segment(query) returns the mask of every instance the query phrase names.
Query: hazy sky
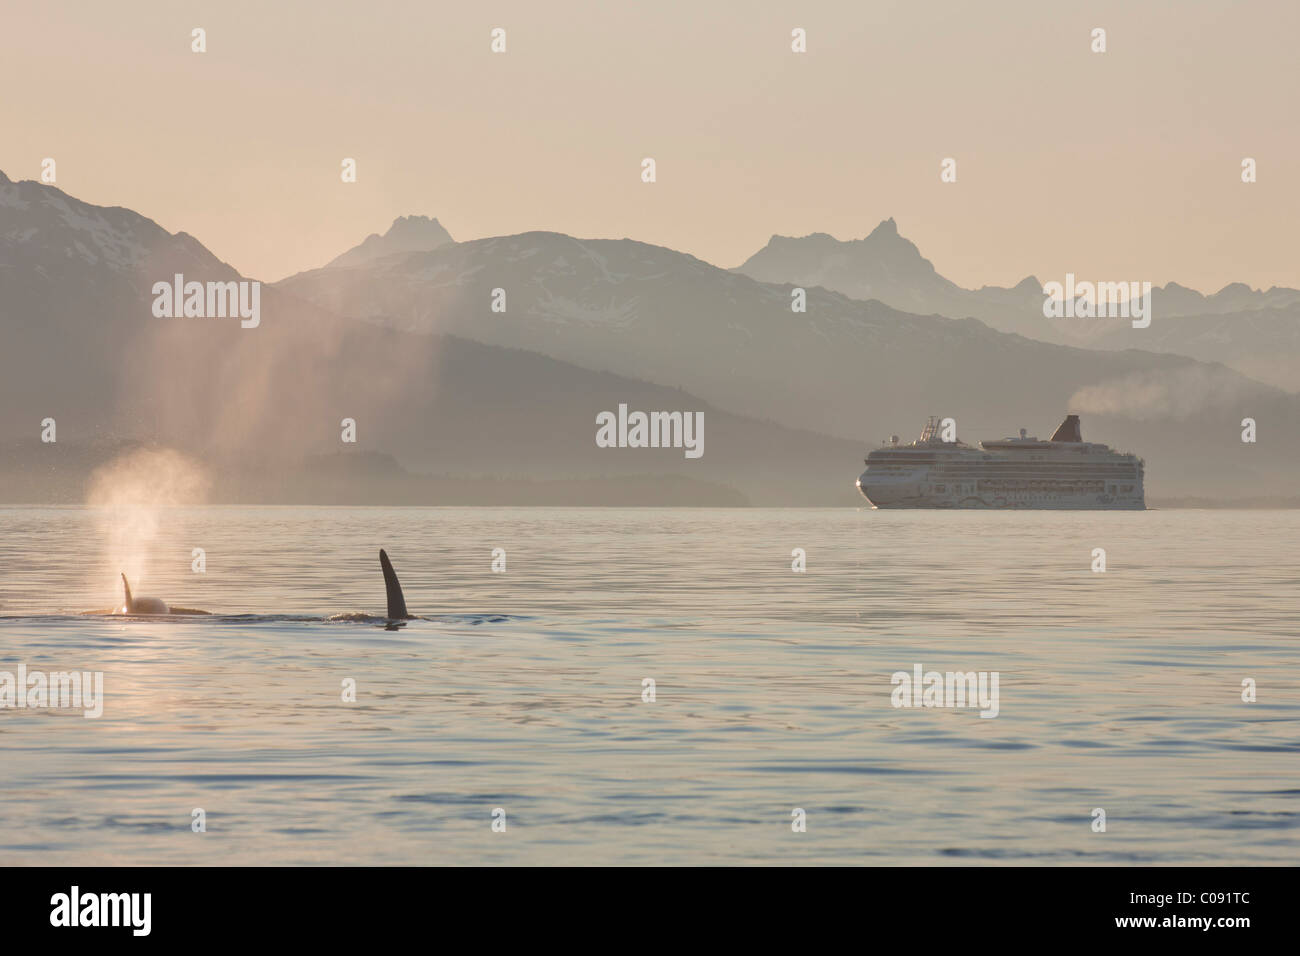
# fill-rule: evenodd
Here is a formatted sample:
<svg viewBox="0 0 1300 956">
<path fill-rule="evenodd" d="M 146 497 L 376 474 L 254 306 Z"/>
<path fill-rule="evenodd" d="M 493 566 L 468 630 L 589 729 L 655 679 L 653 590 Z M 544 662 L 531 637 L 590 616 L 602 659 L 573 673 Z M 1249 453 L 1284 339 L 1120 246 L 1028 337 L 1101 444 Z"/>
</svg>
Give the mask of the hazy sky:
<svg viewBox="0 0 1300 956">
<path fill-rule="evenodd" d="M 437 216 L 457 240 L 546 228 L 585 237 L 630 237 L 675 248 L 727 267 L 737 265 L 775 234 L 861 237 L 890 215 L 943 274 L 963 285 L 1012 284 L 1024 276 L 1177 281 L 1209 292 L 1229 281 L 1300 287 L 1295 231 L 1300 212 L 1300 78 L 1295 52 L 1300 2 L 1004 0 L 974 3 L 859 0 L 574 0 L 471 2 L 428 0 L 130 0 L 7 0 L 0 32 L 0 168 L 14 179 L 38 179 L 42 157 L 56 158 L 59 188 L 90 202 L 131 207 L 172 231 L 187 231 L 245 274 L 268 280 L 320 265 L 404 213 Z M 1257 159 L 1259 182 L 1242 184 L 1239 164 L 1247 156 Z M 940 183 L 940 160 L 957 159 L 958 183 Z M 359 182 L 340 182 L 342 158 L 357 158 Z M 507 53 L 489 52 L 493 27 L 507 29 Z M 1106 28 L 1108 53 L 1090 52 L 1092 28 Z M 658 183 L 641 183 L 640 161 L 656 158 Z M 190 52 L 193 27 L 207 29 L 207 53 Z M 807 29 L 808 53 L 789 50 L 794 27 Z"/>
</svg>

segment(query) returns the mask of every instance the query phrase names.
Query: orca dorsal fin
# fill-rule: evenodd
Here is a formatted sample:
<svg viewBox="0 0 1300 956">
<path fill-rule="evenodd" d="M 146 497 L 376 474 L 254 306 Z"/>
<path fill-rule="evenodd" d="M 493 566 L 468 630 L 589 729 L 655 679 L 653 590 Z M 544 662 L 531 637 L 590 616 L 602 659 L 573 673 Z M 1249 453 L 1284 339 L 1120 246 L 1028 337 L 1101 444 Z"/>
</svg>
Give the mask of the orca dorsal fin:
<svg viewBox="0 0 1300 956">
<path fill-rule="evenodd" d="M 124 590 L 125 600 L 124 611 L 130 612 L 132 601 L 131 593 L 127 579 L 124 573 L 121 574 Z"/>
<path fill-rule="evenodd" d="M 409 618 L 400 584 L 385 549 L 380 549 L 379 556 L 385 582 L 387 601 L 387 617 L 391 620 L 401 620 Z"/>
</svg>

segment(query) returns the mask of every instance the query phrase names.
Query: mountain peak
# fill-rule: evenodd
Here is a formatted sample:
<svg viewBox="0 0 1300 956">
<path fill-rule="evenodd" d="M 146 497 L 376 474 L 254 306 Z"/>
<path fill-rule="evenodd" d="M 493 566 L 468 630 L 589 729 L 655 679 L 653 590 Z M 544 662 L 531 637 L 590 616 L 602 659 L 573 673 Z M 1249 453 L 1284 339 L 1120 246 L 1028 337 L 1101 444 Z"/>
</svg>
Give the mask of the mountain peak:
<svg viewBox="0 0 1300 956">
<path fill-rule="evenodd" d="M 332 260 L 326 267 L 359 265 L 393 254 L 431 251 L 445 245 L 454 243 L 453 239 L 437 219 L 421 215 L 411 215 L 395 218 L 387 231 L 382 236 L 374 232 L 360 244 Z"/>
<path fill-rule="evenodd" d="M 398 237 L 423 237 L 435 240 L 440 244 L 453 241 L 450 235 L 437 219 L 421 215 L 400 216 L 393 221 L 388 231 L 382 238 L 387 239 Z"/>
<path fill-rule="evenodd" d="M 881 299 L 897 291 L 901 299 L 914 300 L 914 290 L 904 291 L 905 287 L 929 288 L 937 286 L 944 295 L 956 288 L 936 273 L 933 264 L 923 257 L 915 244 L 900 235 L 894 217 L 880 221 L 866 238 L 841 241 L 825 233 L 813 233 L 802 238 L 773 236 L 767 245 L 734 270 L 760 281 L 823 286 L 853 297 Z"/>
<path fill-rule="evenodd" d="M 891 217 L 883 221 L 869 234 L 868 239 L 875 238 L 894 238 L 898 236 L 898 229 L 894 218 Z"/>
<path fill-rule="evenodd" d="M 1249 295 L 1255 291 L 1248 284 L 1238 281 L 1232 282 L 1222 287 L 1214 296 L 1243 295 Z"/>
</svg>

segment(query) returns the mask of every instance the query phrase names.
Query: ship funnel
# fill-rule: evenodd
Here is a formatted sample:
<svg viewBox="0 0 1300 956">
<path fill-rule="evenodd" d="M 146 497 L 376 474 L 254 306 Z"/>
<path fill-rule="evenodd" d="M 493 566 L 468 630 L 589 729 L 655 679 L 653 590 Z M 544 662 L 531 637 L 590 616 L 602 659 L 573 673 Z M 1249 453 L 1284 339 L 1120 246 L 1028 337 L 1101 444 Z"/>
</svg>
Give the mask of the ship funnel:
<svg viewBox="0 0 1300 956">
<path fill-rule="evenodd" d="M 1078 443 L 1082 442 L 1079 415 L 1067 415 L 1065 419 L 1053 434 L 1050 440 L 1054 442 L 1071 442 Z"/>
</svg>

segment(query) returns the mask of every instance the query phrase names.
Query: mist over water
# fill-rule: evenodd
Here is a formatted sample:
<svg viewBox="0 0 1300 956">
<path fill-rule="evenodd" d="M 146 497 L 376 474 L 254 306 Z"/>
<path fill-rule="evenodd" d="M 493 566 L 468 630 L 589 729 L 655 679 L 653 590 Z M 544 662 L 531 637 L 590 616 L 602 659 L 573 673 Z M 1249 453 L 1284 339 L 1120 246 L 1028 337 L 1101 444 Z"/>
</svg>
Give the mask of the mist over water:
<svg viewBox="0 0 1300 956">
<path fill-rule="evenodd" d="M 138 595 L 148 582 L 149 561 L 170 510 L 180 506 L 191 506 L 204 503 L 211 483 L 207 473 L 199 462 L 175 450 L 163 448 L 140 448 L 114 459 L 92 473 L 86 499 L 96 522 L 94 540 L 104 541 L 104 550 L 94 581 L 97 586 L 107 581 L 112 587 L 120 587 L 120 575 L 125 573 Z"/>
<path fill-rule="evenodd" d="M 1295 618 L 1297 511 L 953 512 L 809 510 L 245 508 L 167 507 L 137 540 L 152 595 L 217 612 L 217 618 L 159 621 L 76 617 L 121 596 L 85 570 L 104 538 L 103 508 L 0 508 L 0 668 L 103 670 L 105 711 L 97 721 L 67 711 L 0 710 L 0 864 L 239 863 L 1294 863 L 1299 849 L 1296 768 L 1300 750 L 1300 626 Z M 977 710 L 893 709 L 889 675 L 920 663 L 926 670 L 999 671 L 1000 716 L 981 720 Z M 378 548 L 389 550 L 415 620 L 398 631 L 330 615 L 384 611 Z M 206 549 L 207 573 L 190 571 L 191 547 Z M 807 833 L 790 832 L 792 808 L 808 811 Z M 791 573 L 791 549 L 807 551 L 807 573 Z M 1092 808 L 1106 809 L 1107 833 L 1090 831 Z M 490 831 L 493 808 L 507 810 L 507 833 Z M 507 549 L 507 572 L 490 571 L 494 547 Z M 1107 573 L 1090 571 L 1095 547 L 1107 549 Z M 1242 679 L 1257 681 L 1258 702 L 1241 702 Z M 191 810 L 206 811 L 207 833 L 190 832 Z M 357 703 L 340 702 L 343 679 L 357 681 Z M 641 701 L 644 677 L 656 679 L 656 702 Z"/>
</svg>

